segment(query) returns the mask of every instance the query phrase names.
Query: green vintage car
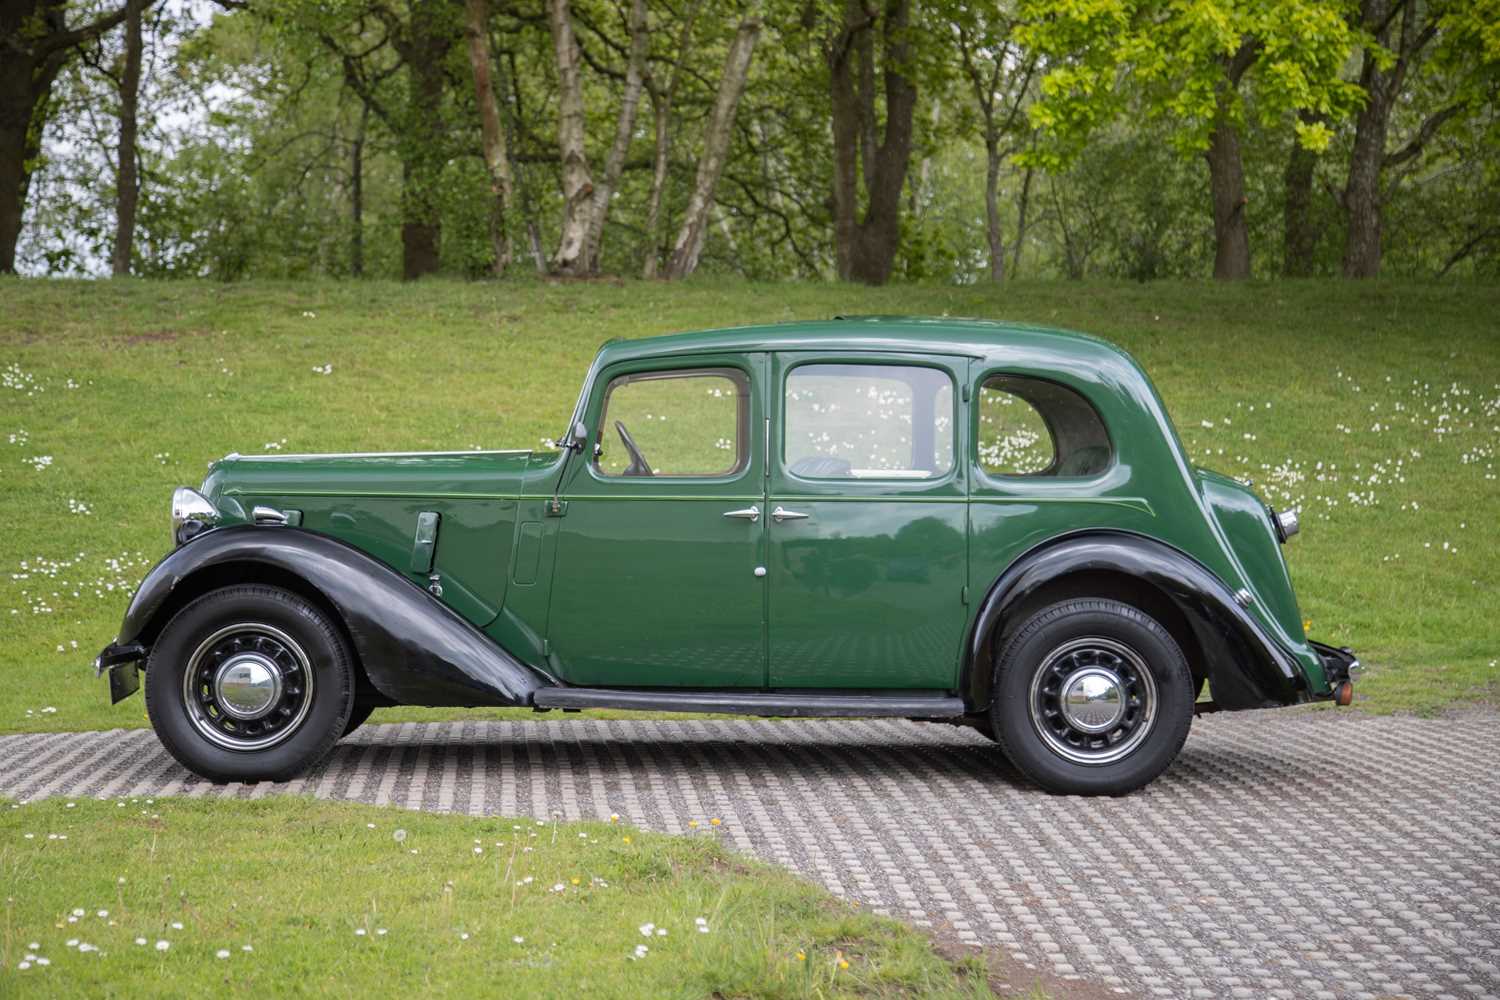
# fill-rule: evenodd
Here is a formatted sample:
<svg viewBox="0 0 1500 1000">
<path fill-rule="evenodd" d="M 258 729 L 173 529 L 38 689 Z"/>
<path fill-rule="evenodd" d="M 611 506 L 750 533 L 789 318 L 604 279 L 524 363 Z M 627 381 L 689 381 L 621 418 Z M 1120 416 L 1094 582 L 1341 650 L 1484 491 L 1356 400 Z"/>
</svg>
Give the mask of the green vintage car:
<svg viewBox="0 0 1500 1000">
<path fill-rule="evenodd" d="M 1236 480 L 1191 466 L 1151 381 L 1124 351 L 1091 336 L 976 320 L 843 316 L 832 320 L 607 342 L 596 355 L 562 440 L 546 451 L 230 456 L 215 463 L 200 489 L 178 488 L 171 503 L 175 549 L 150 572 L 133 597 L 119 635 L 97 658 L 116 702 L 136 690 L 143 667 L 148 713 L 163 744 L 187 768 L 214 781 L 284 779 L 308 769 L 379 706 L 525 706 L 540 711 L 614 708 L 815 717 L 884 716 L 970 725 L 995 740 L 1018 769 L 1048 790 L 1118 794 L 1151 782 L 1178 754 L 1195 713 L 1352 698 L 1351 653 L 1307 640 L 1280 546 L 1298 529 L 1295 512 L 1275 512 Z"/>
</svg>

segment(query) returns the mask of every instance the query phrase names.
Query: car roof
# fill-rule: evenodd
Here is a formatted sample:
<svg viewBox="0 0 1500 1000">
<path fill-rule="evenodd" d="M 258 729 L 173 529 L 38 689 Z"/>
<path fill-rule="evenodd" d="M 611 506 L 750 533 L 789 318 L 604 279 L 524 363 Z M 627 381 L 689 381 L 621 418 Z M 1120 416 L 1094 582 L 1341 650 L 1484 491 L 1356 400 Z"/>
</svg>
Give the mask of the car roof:
<svg viewBox="0 0 1500 1000">
<path fill-rule="evenodd" d="M 998 353 L 1032 349 L 1040 353 L 1127 357 L 1124 351 L 1105 340 L 1078 332 L 976 318 L 862 315 L 819 320 L 726 328 L 606 342 L 601 349 L 601 361 L 608 362 L 689 353 L 749 351 L 850 350 L 876 350 L 900 353 L 930 353 L 984 358 Z"/>
</svg>

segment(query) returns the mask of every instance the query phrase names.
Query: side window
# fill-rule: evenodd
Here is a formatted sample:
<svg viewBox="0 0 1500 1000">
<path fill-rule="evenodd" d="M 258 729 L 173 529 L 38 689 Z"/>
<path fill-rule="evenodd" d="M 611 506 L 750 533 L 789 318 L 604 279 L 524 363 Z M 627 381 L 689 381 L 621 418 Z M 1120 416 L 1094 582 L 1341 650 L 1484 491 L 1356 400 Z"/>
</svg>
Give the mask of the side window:
<svg viewBox="0 0 1500 1000">
<path fill-rule="evenodd" d="M 830 479 L 890 478 L 923 479 L 940 477 L 952 469 L 954 444 L 953 384 L 949 376 L 939 369 L 917 366 L 840 364 L 805 364 L 790 370 L 785 382 L 784 461 L 790 474 L 803 478 Z"/>
<path fill-rule="evenodd" d="M 1017 376 L 999 375 L 987 379 L 980 387 L 978 399 L 979 424 L 976 435 L 980 468 L 992 476 L 1023 476 L 1084 477 L 1100 474 L 1114 460 L 1109 436 L 1097 412 L 1081 395 L 1054 382 Z"/>
<path fill-rule="evenodd" d="M 598 439 L 601 445 L 594 462 L 602 475 L 623 477 L 730 476 L 744 469 L 748 463 L 749 382 L 743 372 L 733 368 L 635 373 L 614 378 L 607 387 Z"/>
</svg>

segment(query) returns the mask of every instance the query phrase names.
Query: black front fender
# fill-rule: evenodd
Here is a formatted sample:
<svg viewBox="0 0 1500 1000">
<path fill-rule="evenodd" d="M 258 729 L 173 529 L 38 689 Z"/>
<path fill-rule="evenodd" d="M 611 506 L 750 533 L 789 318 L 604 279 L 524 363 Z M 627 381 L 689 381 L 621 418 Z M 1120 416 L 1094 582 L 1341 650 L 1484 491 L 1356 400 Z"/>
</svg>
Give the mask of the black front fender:
<svg viewBox="0 0 1500 1000">
<path fill-rule="evenodd" d="M 266 568 L 295 577 L 314 590 L 340 617 L 369 680 L 379 692 L 397 703 L 425 705 L 528 705 L 536 689 L 552 684 L 549 678 L 512 656 L 439 600 L 384 563 L 346 543 L 326 535 L 298 528 L 242 525 L 208 531 L 173 551 L 150 571 L 133 596 L 114 647 L 148 646 L 175 610 L 213 585 L 257 581 L 257 572 Z"/>
<path fill-rule="evenodd" d="M 1265 629 L 1237 603 L 1231 591 L 1215 574 L 1183 552 L 1157 540 L 1130 532 L 1081 532 L 1051 540 L 1019 557 L 995 582 L 980 607 L 967 644 L 961 690 L 972 710 L 981 711 L 988 705 L 997 638 L 1037 594 L 1075 574 L 1103 573 L 1148 585 L 1171 601 L 1194 635 L 1216 704 L 1225 710 L 1283 706 L 1306 698 L 1306 681 L 1295 659 L 1266 633 Z"/>
</svg>

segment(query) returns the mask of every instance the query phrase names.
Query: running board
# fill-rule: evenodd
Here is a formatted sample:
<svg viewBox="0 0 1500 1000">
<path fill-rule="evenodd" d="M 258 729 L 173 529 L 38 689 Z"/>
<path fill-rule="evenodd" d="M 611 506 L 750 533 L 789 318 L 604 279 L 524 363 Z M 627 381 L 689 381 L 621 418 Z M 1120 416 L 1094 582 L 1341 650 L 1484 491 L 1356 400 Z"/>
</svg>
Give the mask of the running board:
<svg viewBox="0 0 1500 1000">
<path fill-rule="evenodd" d="M 777 717 L 865 717 L 950 718 L 965 715 L 965 706 L 959 697 L 906 692 L 884 694 L 777 691 L 773 692 L 753 691 L 741 692 L 659 689 L 620 689 L 573 687 L 545 687 L 535 691 L 533 703 L 536 708 L 573 710 L 603 708 L 694 713 L 717 713 Z"/>
</svg>

